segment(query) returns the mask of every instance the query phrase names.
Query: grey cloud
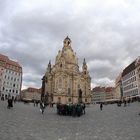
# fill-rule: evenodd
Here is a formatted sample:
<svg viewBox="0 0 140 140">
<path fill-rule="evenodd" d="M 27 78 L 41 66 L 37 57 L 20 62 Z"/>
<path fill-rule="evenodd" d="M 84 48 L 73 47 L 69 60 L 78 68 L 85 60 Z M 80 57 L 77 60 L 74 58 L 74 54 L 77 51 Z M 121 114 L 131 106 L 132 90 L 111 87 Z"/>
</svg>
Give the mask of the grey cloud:
<svg viewBox="0 0 140 140">
<path fill-rule="evenodd" d="M 139 42 L 140 35 L 139 31 L 140 27 L 140 19 L 138 15 L 140 7 L 140 3 L 136 0 L 132 2 L 131 0 L 127 1 L 128 2 L 119 0 L 112 2 L 112 0 L 108 0 L 107 2 L 101 1 L 102 5 L 98 0 L 90 1 L 89 0 L 90 4 L 84 1 L 76 2 L 69 1 L 62 4 L 55 2 L 36 2 L 32 6 L 25 0 L 16 4 L 16 0 L 12 7 L 8 3 L 3 5 L 4 11 L 3 16 L 10 17 L 8 21 L 3 19 L 0 20 L 0 24 L 2 21 L 4 28 L 0 28 L 0 52 L 5 54 L 14 59 L 18 60 L 22 64 L 24 73 L 23 78 L 23 86 L 35 86 L 40 87 L 41 82 L 40 77 L 44 74 L 49 60 L 54 64 L 55 57 L 57 54 L 58 50 L 62 48 L 64 38 L 69 35 L 72 41 L 72 49 L 76 52 L 79 59 L 80 68 L 85 57 L 86 59 L 92 79 L 93 86 L 94 85 L 112 84 L 116 76 L 130 63 L 139 55 L 140 45 L 140 40 Z M 19 5 L 19 7 L 17 7 L 10 16 L 7 9 L 14 7 Z M 26 74 L 30 73 L 27 78 Z"/>
</svg>

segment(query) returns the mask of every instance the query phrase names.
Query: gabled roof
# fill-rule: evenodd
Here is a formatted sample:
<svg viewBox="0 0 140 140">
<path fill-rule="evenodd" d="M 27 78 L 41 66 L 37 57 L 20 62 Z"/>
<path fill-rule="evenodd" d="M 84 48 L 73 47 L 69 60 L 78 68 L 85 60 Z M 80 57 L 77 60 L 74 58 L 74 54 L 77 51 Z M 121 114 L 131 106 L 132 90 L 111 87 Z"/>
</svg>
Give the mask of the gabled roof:
<svg viewBox="0 0 140 140">
<path fill-rule="evenodd" d="M 9 59 L 7 56 L 0 54 L 0 60 L 4 61 L 8 61 Z"/>
<path fill-rule="evenodd" d="M 136 60 L 134 61 L 124 69 L 122 73 L 122 77 L 124 77 L 124 76 L 132 71 L 136 68 L 135 64 Z"/>
<path fill-rule="evenodd" d="M 17 67 L 22 68 L 18 62 L 14 61 L 9 59 L 8 56 L 6 56 L 2 54 L 0 54 L 0 61 L 1 61 L 5 62 L 5 66 L 8 66 L 6 64 L 12 65 Z"/>
</svg>

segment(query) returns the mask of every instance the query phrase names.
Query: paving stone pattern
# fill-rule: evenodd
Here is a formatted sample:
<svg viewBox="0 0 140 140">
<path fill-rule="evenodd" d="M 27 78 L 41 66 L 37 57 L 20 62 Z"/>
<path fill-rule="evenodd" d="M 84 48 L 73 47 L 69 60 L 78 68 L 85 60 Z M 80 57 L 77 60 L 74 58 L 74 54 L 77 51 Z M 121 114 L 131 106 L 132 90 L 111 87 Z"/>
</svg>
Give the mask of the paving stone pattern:
<svg viewBox="0 0 140 140">
<path fill-rule="evenodd" d="M 51 108 L 47 107 L 43 115 L 41 113 L 39 110 L 39 107 L 34 107 L 33 104 L 28 104 L 18 103 L 14 104 L 14 109 L 7 109 L 7 101 L 0 101 L 0 140 L 140 140 L 140 116 L 138 115 L 140 111 L 140 103 L 136 102 L 137 103 L 131 103 L 130 106 L 124 107 L 117 107 L 117 105 L 105 105 L 102 111 L 99 110 L 99 105 L 91 105 L 86 108 L 86 114 L 80 117 L 60 116 L 56 114 L 56 108 Z"/>
</svg>

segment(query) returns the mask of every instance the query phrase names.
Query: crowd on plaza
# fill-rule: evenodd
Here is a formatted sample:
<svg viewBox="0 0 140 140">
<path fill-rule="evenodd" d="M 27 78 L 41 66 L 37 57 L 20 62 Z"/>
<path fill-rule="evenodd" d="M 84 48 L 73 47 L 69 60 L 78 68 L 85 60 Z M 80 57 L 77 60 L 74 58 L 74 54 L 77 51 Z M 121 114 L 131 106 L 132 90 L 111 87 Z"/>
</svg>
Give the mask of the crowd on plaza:
<svg viewBox="0 0 140 140">
<path fill-rule="evenodd" d="M 57 113 L 58 115 L 71 116 L 76 117 L 76 116 L 80 117 L 81 115 L 85 114 L 85 108 L 86 108 L 85 104 L 57 104 Z"/>
<path fill-rule="evenodd" d="M 120 99 L 117 103 L 117 106 L 121 106 L 123 104 L 125 108 L 128 104 L 129 107 L 130 103 L 137 101 L 139 101 L 140 103 L 140 98 L 132 98 L 134 99 L 129 98 L 125 99 L 125 98 L 121 100 Z"/>
<path fill-rule="evenodd" d="M 12 95 L 12 97 L 9 95 L 4 98 L 4 95 L 1 95 L 1 101 L 7 100 L 8 105 L 7 106 L 8 109 L 13 108 L 13 103 L 16 103 L 17 100 L 15 96 L 15 99 Z"/>
<path fill-rule="evenodd" d="M 85 114 L 85 110 L 86 106 L 84 103 L 74 104 L 62 104 L 58 103 L 56 104 L 57 114 L 59 115 L 70 116 L 77 117 L 75 116 L 79 117 L 84 114 Z M 131 99 L 133 98 L 123 98 L 123 99 L 116 102 L 118 107 L 123 106 L 125 107 L 131 105 L 129 104 L 136 101 L 140 102 L 140 98 L 139 97 L 135 98 Z M 42 101 L 34 101 L 33 104 L 34 102 L 34 106 L 38 106 L 39 103 L 40 107 L 40 112 L 43 114 L 44 113 L 45 109 L 48 105 L 51 107 L 53 107 L 54 104 L 47 104 Z M 10 96 L 6 97 L 8 98 L 3 98 L 5 97 L 1 95 L 0 98 L 1 96 L 1 101 L 7 100 L 8 105 L 7 106 L 8 109 L 13 108 L 13 103 L 15 103 L 17 101 L 16 98 L 14 98 Z M 100 102 L 100 110 L 103 110 L 103 105 L 106 105 L 105 102 Z M 139 114 L 140 116 L 140 113 Z"/>
</svg>

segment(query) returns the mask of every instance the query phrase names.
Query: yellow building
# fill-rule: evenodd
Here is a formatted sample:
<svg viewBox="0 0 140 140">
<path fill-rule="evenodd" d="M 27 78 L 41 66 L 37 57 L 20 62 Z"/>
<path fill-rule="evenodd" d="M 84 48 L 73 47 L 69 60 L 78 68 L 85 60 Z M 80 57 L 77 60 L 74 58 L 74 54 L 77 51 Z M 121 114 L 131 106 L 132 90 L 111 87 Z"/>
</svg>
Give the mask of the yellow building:
<svg viewBox="0 0 140 140">
<path fill-rule="evenodd" d="M 120 73 L 117 77 L 115 81 L 115 99 L 121 99 L 122 97 L 122 73 Z"/>
<path fill-rule="evenodd" d="M 70 38 L 66 37 L 64 40 L 62 50 L 59 50 L 57 57 L 56 55 L 55 63 L 52 67 L 51 64 L 51 62 L 49 62 L 46 72 L 43 78 L 42 89 L 42 96 L 43 98 L 46 94 L 48 97 L 48 102 L 59 103 L 65 104 L 70 103 L 79 103 L 83 102 L 87 103 L 91 103 L 91 79 L 88 70 L 87 65 L 85 59 L 84 59 L 82 68 L 82 72 L 80 72 L 78 64 L 78 57 L 77 59 L 76 54 L 73 50 L 71 46 L 71 42 Z"/>
<path fill-rule="evenodd" d="M 41 97 L 41 89 L 40 89 L 29 87 L 29 88 L 22 90 L 21 93 L 20 98 L 21 96 L 21 100 L 26 101 L 32 101 L 37 100 L 35 101 L 40 101 Z"/>
</svg>

